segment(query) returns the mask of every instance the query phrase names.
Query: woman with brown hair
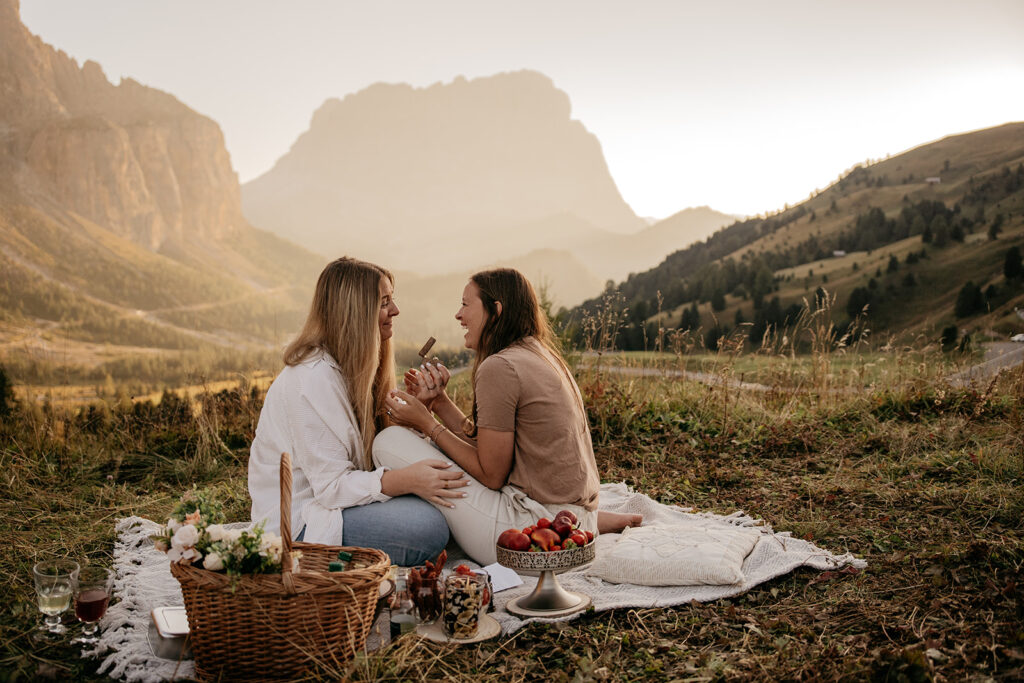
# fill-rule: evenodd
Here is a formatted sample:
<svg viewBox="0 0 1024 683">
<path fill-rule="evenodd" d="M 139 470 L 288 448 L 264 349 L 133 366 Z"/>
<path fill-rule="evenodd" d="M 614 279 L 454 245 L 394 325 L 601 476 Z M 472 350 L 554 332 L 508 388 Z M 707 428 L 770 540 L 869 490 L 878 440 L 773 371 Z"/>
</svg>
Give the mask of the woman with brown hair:
<svg viewBox="0 0 1024 683">
<path fill-rule="evenodd" d="M 476 350 L 473 377 L 474 398 L 472 416 L 468 419 L 444 392 L 450 374 L 442 365 L 426 364 L 420 372 L 405 373 L 407 393 L 396 390 L 385 400 L 394 424 L 415 428 L 430 438 L 436 449 L 407 428 L 392 427 L 380 432 L 373 445 L 374 460 L 380 465 L 398 467 L 424 461 L 452 462 L 471 477 L 457 508 L 443 502 L 439 505 L 456 540 L 469 555 L 484 565 L 495 561 L 495 538 L 507 528 L 522 528 L 566 508 L 575 513 L 583 529 L 606 532 L 642 522 L 638 516 L 597 513 L 599 482 L 588 423 L 580 392 L 555 343 L 555 339 L 532 286 L 522 274 L 512 269 L 495 269 L 474 274 L 464 289 L 461 306 L 455 317 L 466 330 L 465 347 Z"/>
<path fill-rule="evenodd" d="M 293 466 L 292 526 L 298 540 L 327 544 L 372 547 L 384 550 L 397 565 L 413 566 L 437 555 L 447 542 L 448 530 L 444 518 L 426 500 L 440 505 L 459 495 L 451 488 L 462 485 L 465 476 L 447 463 L 423 461 L 399 468 L 372 467 L 370 452 L 375 435 L 390 424 L 384 405 L 395 385 L 395 366 L 391 343 L 393 318 L 400 313 L 394 299 L 393 275 L 381 267 L 351 258 L 340 258 L 327 265 L 320 275 L 304 328 L 284 351 L 284 367 L 267 392 L 250 453 L 248 481 L 254 521 L 265 521 L 267 528 L 277 532 L 280 518 L 279 465 L 281 452 L 290 452 Z"/>
</svg>

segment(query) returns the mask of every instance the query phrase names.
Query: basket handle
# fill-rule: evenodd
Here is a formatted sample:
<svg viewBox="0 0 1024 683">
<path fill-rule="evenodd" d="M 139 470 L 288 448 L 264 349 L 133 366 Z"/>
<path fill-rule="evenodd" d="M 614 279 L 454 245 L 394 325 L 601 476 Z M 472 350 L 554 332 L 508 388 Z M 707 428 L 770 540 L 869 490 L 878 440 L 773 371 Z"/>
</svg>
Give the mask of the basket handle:
<svg viewBox="0 0 1024 683">
<path fill-rule="evenodd" d="M 291 457 L 288 452 L 282 452 L 280 464 L 280 533 L 282 540 L 282 582 L 289 594 L 295 592 L 292 576 L 292 543 L 291 522 L 292 480 Z"/>
</svg>

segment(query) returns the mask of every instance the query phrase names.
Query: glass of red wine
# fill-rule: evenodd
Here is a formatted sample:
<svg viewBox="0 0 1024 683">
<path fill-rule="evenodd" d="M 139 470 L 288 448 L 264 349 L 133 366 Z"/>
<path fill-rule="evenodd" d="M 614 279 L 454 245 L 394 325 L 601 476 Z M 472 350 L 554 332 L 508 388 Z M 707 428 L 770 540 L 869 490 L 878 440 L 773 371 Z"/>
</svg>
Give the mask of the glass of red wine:
<svg viewBox="0 0 1024 683">
<path fill-rule="evenodd" d="M 105 614 L 109 601 L 113 575 L 110 570 L 96 566 L 83 566 L 79 572 L 75 593 L 74 603 L 76 616 L 83 625 L 82 634 L 72 642 L 86 644 L 95 644 L 98 640 L 98 622 Z"/>
</svg>

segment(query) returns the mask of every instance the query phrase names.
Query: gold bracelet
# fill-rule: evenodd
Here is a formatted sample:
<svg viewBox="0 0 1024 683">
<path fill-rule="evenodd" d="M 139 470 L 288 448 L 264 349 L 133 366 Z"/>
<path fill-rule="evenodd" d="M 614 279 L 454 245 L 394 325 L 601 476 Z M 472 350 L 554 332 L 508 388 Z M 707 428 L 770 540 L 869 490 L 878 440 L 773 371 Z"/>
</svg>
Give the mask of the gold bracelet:
<svg viewBox="0 0 1024 683">
<path fill-rule="evenodd" d="M 441 432 L 443 432 L 446 428 L 443 423 L 438 423 L 432 430 L 429 437 L 432 442 L 437 443 L 437 438 Z"/>
</svg>

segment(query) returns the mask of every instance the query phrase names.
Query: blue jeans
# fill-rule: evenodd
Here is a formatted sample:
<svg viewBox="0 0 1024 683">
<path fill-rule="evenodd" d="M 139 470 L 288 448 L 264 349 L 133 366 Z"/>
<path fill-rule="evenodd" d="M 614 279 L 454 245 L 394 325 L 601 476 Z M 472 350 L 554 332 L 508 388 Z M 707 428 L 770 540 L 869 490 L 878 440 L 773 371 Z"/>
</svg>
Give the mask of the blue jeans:
<svg viewBox="0 0 1024 683">
<path fill-rule="evenodd" d="M 347 546 L 376 548 L 388 554 L 393 564 L 407 567 L 420 565 L 429 559 L 433 560 L 446 546 L 449 536 L 449 530 L 445 518 L 435 507 L 415 495 L 404 495 L 385 501 L 343 509 L 343 544 Z M 305 530 L 304 526 L 295 541 L 302 541 Z"/>
</svg>

